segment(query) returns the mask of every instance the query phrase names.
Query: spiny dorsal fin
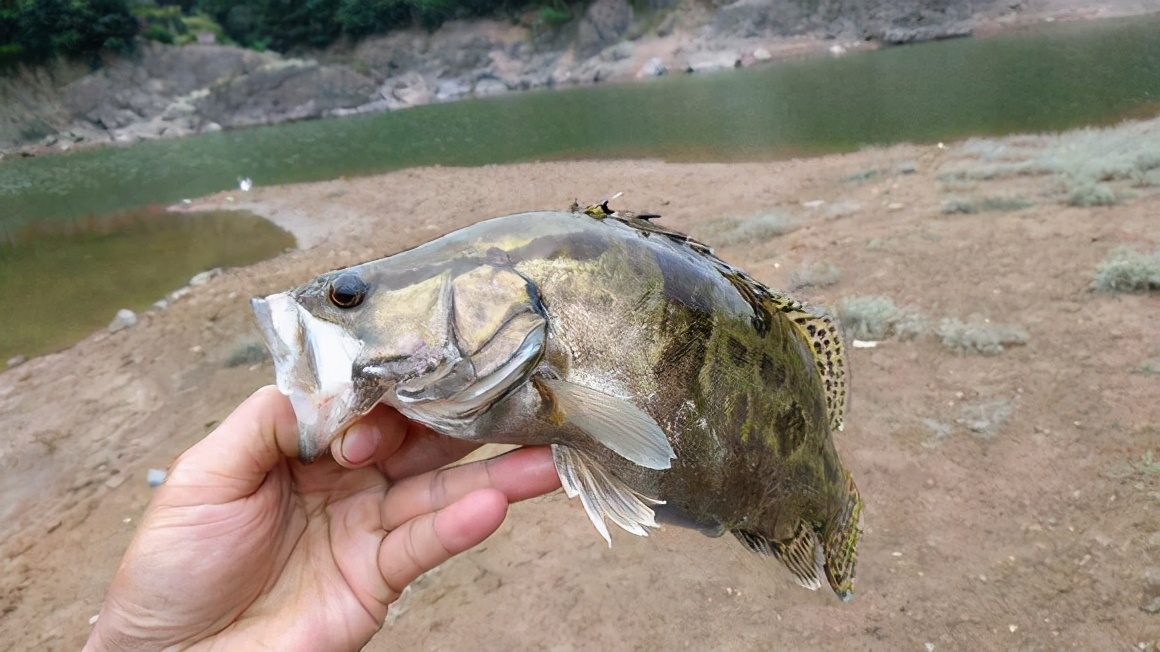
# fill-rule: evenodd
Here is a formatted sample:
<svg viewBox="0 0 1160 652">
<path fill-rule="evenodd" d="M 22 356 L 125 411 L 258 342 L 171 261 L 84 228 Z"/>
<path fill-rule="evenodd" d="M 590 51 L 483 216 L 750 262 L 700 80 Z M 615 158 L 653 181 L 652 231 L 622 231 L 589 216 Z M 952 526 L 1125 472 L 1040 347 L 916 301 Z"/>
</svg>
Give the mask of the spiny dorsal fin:
<svg viewBox="0 0 1160 652">
<path fill-rule="evenodd" d="M 754 310 L 753 325 L 762 335 L 770 329 L 773 312 L 782 313 L 791 321 L 808 345 L 825 393 L 828 419 L 831 430 L 842 431 L 847 401 L 846 375 L 843 342 L 839 331 L 831 318 L 819 310 L 769 288 L 744 272 L 718 258 L 710 247 L 683 234 L 661 226 L 652 221 L 657 215 L 614 211 L 607 206 L 609 202 L 620 197 L 624 193 L 617 193 L 602 202 L 585 208 L 582 212 L 597 219 L 611 218 L 647 235 L 655 234 L 662 235 L 677 244 L 688 248 L 708 260 L 738 291 Z M 573 212 L 577 212 L 578 204 L 573 204 Z"/>
</svg>

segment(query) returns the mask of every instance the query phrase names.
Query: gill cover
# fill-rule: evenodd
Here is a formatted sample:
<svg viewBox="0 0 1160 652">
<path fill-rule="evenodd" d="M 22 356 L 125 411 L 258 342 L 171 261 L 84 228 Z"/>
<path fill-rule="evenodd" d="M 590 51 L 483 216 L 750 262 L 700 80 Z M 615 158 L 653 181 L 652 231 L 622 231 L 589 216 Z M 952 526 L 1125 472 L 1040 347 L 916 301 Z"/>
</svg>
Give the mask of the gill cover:
<svg viewBox="0 0 1160 652">
<path fill-rule="evenodd" d="M 462 428 L 527 380 L 542 357 L 548 320 L 536 286 L 509 268 L 481 265 L 454 276 L 448 271 L 396 289 L 373 288 L 376 262 L 355 268 L 372 280 L 372 287 L 360 305 L 346 310 L 328 297 L 328 274 L 293 291 L 254 299 L 252 305 L 274 360 L 278 388 L 292 401 L 299 427 L 299 458 L 314 460 L 328 448 L 330 441 L 381 401 L 395 407 L 407 417 L 445 433 Z"/>
</svg>

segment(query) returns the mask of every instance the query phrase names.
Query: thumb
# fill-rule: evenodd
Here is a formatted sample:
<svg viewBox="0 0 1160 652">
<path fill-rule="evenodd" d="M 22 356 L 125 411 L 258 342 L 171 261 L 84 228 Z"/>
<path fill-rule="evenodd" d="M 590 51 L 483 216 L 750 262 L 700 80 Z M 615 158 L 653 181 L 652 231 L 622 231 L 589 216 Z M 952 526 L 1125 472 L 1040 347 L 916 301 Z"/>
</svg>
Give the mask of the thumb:
<svg viewBox="0 0 1160 652">
<path fill-rule="evenodd" d="M 297 421 L 291 404 L 274 386 L 266 386 L 256 391 L 238 407 L 213 431 L 179 457 L 172 465 L 165 484 L 166 488 L 199 488 L 199 502 L 208 503 L 228 502 L 252 494 L 264 481 L 268 473 L 285 458 L 297 457 L 298 447 Z"/>
</svg>

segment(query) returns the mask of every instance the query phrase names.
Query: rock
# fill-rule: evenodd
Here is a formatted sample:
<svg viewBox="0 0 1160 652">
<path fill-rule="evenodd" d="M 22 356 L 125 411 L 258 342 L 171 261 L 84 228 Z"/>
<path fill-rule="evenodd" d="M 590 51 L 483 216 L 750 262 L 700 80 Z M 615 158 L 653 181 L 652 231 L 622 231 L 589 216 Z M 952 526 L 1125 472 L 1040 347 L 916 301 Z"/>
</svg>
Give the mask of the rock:
<svg viewBox="0 0 1160 652">
<path fill-rule="evenodd" d="M 630 42 L 621 42 L 604 49 L 600 54 L 601 59 L 611 62 L 620 61 L 631 58 L 635 52 L 635 45 Z"/>
<path fill-rule="evenodd" d="M 198 273 L 192 277 L 188 284 L 191 287 L 198 287 L 206 284 L 211 280 L 221 274 L 223 270 L 220 268 L 215 268 Z"/>
<path fill-rule="evenodd" d="M 492 96 L 508 92 L 508 87 L 500 80 L 493 77 L 483 77 L 476 82 L 473 90 L 473 94 L 478 97 L 483 97 Z"/>
<path fill-rule="evenodd" d="M 578 59 L 586 59 L 595 55 L 605 48 L 619 42 L 632 25 L 634 14 L 632 7 L 627 0 L 597 0 L 589 6 L 578 26 L 574 49 Z"/>
<path fill-rule="evenodd" d="M 167 476 L 167 471 L 162 469 L 150 468 L 147 472 L 146 478 L 149 486 L 154 488 L 163 484 Z"/>
<path fill-rule="evenodd" d="M 687 68 L 688 72 L 703 73 L 735 68 L 739 65 L 740 58 L 736 52 L 730 51 L 721 51 L 717 52 L 703 52 L 694 54 L 689 57 Z"/>
<path fill-rule="evenodd" d="M 23 364 L 27 361 L 27 357 L 23 355 L 16 355 L 7 360 L 7 368 L 11 369 L 19 366 Z"/>
<path fill-rule="evenodd" d="M 431 99 L 431 93 L 425 79 L 420 73 L 414 71 L 386 80 L 378 90 L 379 95 L 389 103 L 391 110 L 427 104 Z"/>
<path fill-rule="evenodd" d="M 136 315 L 133 311 L 126 309 L 120 309 L 114 318 L 107 328 L 108 332 L 113 333 L 129 328 L 135 325 L 138 320 Z"/>
<path fill-rule="evenodd" d="M 163 311 L 168 307 L 169 303 L 166 299 L 160 299 L 151 305 L 151 309 L 159 311 Z"/>
<path fill-rule="evenodd" d="M 453 101 L 464 97 L 470 93 L 472 89 L 471 84 L 459 78 L 441 80 L 437 85 L 435 93 L 435 100 L 441 102 Z"/>
<path fill-rule="evenodd" d="M 904 161 L 897 164 L 895 167 L 896 172 L 906 175 L 907 174 L 915 174 L 918 170 L 917 164 L 913 161 Z"/>
<path fill-rule="evenodd" d="M 104 484 L 107 488 L 111 489 L 115 489 L 123 484 L 125 480 L 124 474 L 118 473 L 108 478 Z"/>
<path fill-rule="evenodd" d="M 752 54 L 755 60 L 760 61 L 768 61 L 772 59 L 772 55 L 768 49 L 761 47 L 755 49 Z"/>
<path fill-rule="evenodd" d="M 365 104 L 375 99 L 376 87 L 372 79 L 341 66 L 321 66 L 314 62 L 294 60 L 272 62 L 253 72 L 213 86 L 205 97 L 198 100 L 196 105 L 202 118 L 226 127 L 250 126 L 319 117 L 334 109 L 351 108 Z"/>
<path fill-rule="evenodd" d="M 636 78 L 653 77 L 666 75 L 668 71 L 662 60 L 658 57 L 651 57 L 645 64 L 636 74 Z"/>
<path fill-rule="evenodd" d="M 224 130 L 220 124 L 211 121 L 202 126 L 201 131 L 203 133 L 215 133 Z"/>
<path fill-rule="evenodd" d="M 828 50 L 829 54 L 833 57 L 841 57 L 847 53 L 847 49 L 841 45 L 836 44 L 831 46 Z"/>
<path fill-rule="evenodd" d="M 972 25 L 968 22 L 956 22 L 954 23 L 945 23 L 926 26 L 900 26 L 892 25 L 883 27 L 870 33 L 870 37 L 883 43 L 895 45 L 954 38 L 969 37 L 972 32 Z"/>
</svg>

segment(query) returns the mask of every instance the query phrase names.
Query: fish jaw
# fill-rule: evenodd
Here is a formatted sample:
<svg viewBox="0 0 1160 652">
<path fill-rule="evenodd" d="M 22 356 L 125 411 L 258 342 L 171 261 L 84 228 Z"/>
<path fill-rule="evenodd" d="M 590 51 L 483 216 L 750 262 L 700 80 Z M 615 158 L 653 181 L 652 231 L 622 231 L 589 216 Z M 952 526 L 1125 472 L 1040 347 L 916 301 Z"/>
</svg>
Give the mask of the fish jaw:
<svg viewBox="0 0 1160 652">
<path fill-rule="evenodd" d="M 326 452 L 331 440 L 366 412 L 357 394 L 353 377 L 354 362 L 364 344 L 338 325 L 315 317 L 286 292 L 252 299 L 251 304 L 274 361 L 277 388 L 291 401 L 297 419 L 299 448 L 298 455 L 302 461 L 311 461 Z"/>
</svg>

